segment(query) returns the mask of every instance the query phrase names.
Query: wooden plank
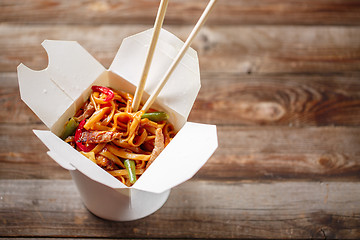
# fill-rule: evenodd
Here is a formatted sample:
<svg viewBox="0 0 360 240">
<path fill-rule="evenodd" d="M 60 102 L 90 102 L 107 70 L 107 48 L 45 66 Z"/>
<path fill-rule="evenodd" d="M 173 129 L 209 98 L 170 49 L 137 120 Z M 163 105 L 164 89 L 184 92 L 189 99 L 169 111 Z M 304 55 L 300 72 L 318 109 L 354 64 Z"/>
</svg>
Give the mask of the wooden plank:
<svg viewBox="0 0 360 240">
<path fill-rule="evenodd" d="M 202 87 L 190 115 L 189 120 L 192 121 L 213 124 L 249 125 L 294 126 L 322 126 L 326 125 L 347 126 L 360 126 L 360 73 L 322 75 L 278 75 L 219 73 L 202 72 Z M 0 94 L 0 123 L 23 124 L 41 122 L 20 99 L 16 73 L 0 73 Z"/>
<path fill-rule="evenodd" d="M 197 175 L 198 178 L 207 179 L 250 179 L 254 180 L 263 179 L 276 179 L 280 180 L 293 179 L 359 179 L 360 164 L 359 160 L 360 152 L 360 128 L 324 127 L 295 128 L 293 127 L 252 127 L 218 126 L 219 147 L 213 156 Z"/>
<path fill-rule="evenodd" d="M 76 1 L 62 0 L 43 1 L 43 0 L 24 1 L 18 0 L 2 0 L 0 4 L 0 21 L 4 22 L 48 24 L 61 23 L 74 24 L 101 24 L 105 23 L 120 24 L 128 23 L 135 24 L 142 23 L 153 24 L 159 3 L 155 0 L 146 0 L 128 1 L 124 0 L 114 1 L 92 1 L 80 0 Z M 310 3 L 308 0 L 294 0 L 290 1 L 278 0 L 260 0 L 256 1 L 238 0 L 229 0 L 225 1 L 219 1 L 214 11 L 209 19 L 208 24 L 224 25 L 233 24 L 302 24 L 327 25 L 331 24 L 340 25 L 359 25 L 360 21 L 358 12 L 360 11 L 360 2 L 352 0 L 318 0 Z M 166 15 L 165 24 L 194 24 L 205 7 L 207 0 L 196 1 L 186 0 L 180 1 L 170 1 Z"/>
<path fill-rule="evenodd" d="M 47 157 L 46 150 L 42 152 L 38 152 L 36 156 L 35 162 L 30 162 L 35 157 L 30 156 L 29 162 L 20 162 L 13 161 L 9 162 L 5 160 L 1 159 L 0 162 L 0 179 L 71 179 L 70 173 L 66 170 L 61 167 L 54 161 L 50 157 Z M 1 158 L 3 157 L 3 153 L 0 157 Z"/>
<path fill-rule="evenodd" d="M 190 115 L 190 121 L 196 121 L 213 124 L 252 125 L 309 126 L 338 125 L 355 126 L 360 126 L 360 74 L 304 75 L 288 75 L 284 74 L 274 75 L 251 75 L 214 73 L 203 73 L 202 78 L 202 87 Z"/>
<path fill-rule="evenodd" d="M 0 80 L 1 84 L 0 91 L 0 124 L 18 124 L 41 123 L 41 121 L 28 107 L 21 99 L 19 89 L 18 80 L 16 72 L 12 72 L 8 73 L 0 73 Z"/>
<path fill-rule="evenodd" d="M 218 129 L 219 147 L 215 153 L 196 175 L 195 179 L 207 179 L 224 181 L 231 180 L 248 180 L 252 181 L 265 180 L 287 180 L 291 179 L 304 180 L 334 180 L 343 181 L 360 179 L 360 127 L 310 127 L 306 128 L 286 127 L 255 127 L 223 126 L 219 125 Z M 46 154 L 47 149 L 36 137 L 31 131 L 33 128 L 38 129 L 43 125 L 0 125 L 0 142 L 0 179 L 29 179 L 33 178 L 58 179 L 69 179 L 68 173 L 56 165 Z"/>
<path fill-rule="evenodd" d="M 354 239 L 360 237 L 360 184 L 356 182 L 322 182 L 248 183 L 227 182 L 223 183 L 200 181 L 189 181 L 173 189 L 167 202 L 161 209 L 152 215 L 140 220 L 129 222 L 114 222 L 104 221 L 89 213 L 82 204 L 77 191 L 71 180 L 0 180 L 0 186 L 2 190 L 0 204 L 0 235 L 6 237 L 10 236 L 23 237 L 29 236 L 74 237 L 167 238 L 314 238 L 350 238 Z"/>
<path fill-rule="evenodd" d="M 360 27 L 344 27 L 325 26 L 321 27 L 291 26 L 208 26 L 204 28 L 192 45 L 198 52 L 201 70 L 207 72 L 265 73 L 339 73 L 349 71 L 359 71 L 360 61 Z M 107 67 L 110 65 L 123 38 L 152 27 L 148 25 L 111 25 L 91 26 L 69 25 L 71 26 L 57 25 L 46 26 L 42 25 L 24 25 L 2 24 L 0 28 L 0 48 L 3 52 L 0 56 L 0 72 L 13 72 L 21 62 L 34 69 L 44 69 L 47 64 L 47 56 L 40 44 L 45 39 L 76 40 L 81 44 L 96 58 Z M 185 40 L 193 26 L 170 26 L 165 28 Z M 16 39 L 16 41 L 9 41 L 9 39 Z"/>
</svg>

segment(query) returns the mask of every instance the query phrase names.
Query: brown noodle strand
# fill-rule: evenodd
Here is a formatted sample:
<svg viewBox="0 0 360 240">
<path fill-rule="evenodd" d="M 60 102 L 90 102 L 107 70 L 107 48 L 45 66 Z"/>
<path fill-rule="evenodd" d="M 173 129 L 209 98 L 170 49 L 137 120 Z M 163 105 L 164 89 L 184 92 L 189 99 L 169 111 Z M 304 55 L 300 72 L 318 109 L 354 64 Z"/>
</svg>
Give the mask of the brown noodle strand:
<svg viewBox="0 0 360 240">
<path fill-rule="evenodd" d="M 147 161 L 150 159 L 150 155 L 141 154 L 137 154 L 130 152 L 125 149 L 122 149 L 117 147 L 113 145 L 108 145 L 107 147 L 109 151 L 115 155 L 124 159 L 138 160 Z"/>
</svg>

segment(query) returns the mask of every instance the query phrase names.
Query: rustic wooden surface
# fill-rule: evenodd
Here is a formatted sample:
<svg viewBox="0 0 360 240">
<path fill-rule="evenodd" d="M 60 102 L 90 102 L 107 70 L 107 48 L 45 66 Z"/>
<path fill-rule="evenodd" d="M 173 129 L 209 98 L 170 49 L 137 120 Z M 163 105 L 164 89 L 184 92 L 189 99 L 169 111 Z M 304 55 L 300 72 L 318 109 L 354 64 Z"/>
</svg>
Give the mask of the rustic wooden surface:
<svg viewBox="0 0 360 240">
<path fill-rule="evenodd" d="M 107 68 L 110 64 L 123 38 L 151 27 L 160 1 L 150 0 L 87 1 L 53 0 L 0 0 L 0 221 L 0 236 L 15 238 L 150 238 L 154 239 L 189 238 L 275 238 L 360 239 L 360 1 L 354 0 L 219 0 L 211 17 L 193 44 L 199 55 L 202 81 L 202 87 L 189 118 L 192 121 L 213 124 L 218 126 L 219 148 L 193 179 L 173 189 L 167 202 L 160 210 L 148 217 L 137 221 L 121 223 L 102 220 L 89 213 L 83 205 L 68 172 L 60 167 L 46 155 L 46 149 L 30 130 L 46 128 L 20 99 L 15 67 L 21 62 L 33 69 L 44 69 L 47 64 L 47 56 L 40 44 L 45 39 L 76 40 Z M 208 1 L 170 0 L 164 27 L 184 40 Z"/>
</svg>

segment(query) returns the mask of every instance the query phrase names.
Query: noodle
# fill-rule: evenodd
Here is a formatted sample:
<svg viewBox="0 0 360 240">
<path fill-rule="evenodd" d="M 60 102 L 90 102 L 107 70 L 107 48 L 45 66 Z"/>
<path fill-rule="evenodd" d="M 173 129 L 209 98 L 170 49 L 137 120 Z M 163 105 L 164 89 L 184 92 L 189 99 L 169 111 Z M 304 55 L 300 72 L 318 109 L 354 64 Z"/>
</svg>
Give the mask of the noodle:
<svg viewBox="0 0 360 240">
<path fill-rule="evenodd" d="M 166 119 L 151 119 L 143 117 L 144 111 L 132 112 L 133 95 L 122 91 L 115 91 L 109 88 L 97 86 L 93 86 L 91 94 L 89 98 L 75 115 L 75 119 L 78 125 L 69 136 L 63 138 L 68 143 L 92 161 L 122 182 L 130 187 L 135 181 L 131 178 L 131 173 L 139 178 L 149 166 L 176 134 L 173 125 L 169 123 Z M 125 160 L 133 161 L 135 165 L 135 171 L 133 172 L 126 167 Z M 149 110 L 150 114 L 156 110 Z"/>
</svg>

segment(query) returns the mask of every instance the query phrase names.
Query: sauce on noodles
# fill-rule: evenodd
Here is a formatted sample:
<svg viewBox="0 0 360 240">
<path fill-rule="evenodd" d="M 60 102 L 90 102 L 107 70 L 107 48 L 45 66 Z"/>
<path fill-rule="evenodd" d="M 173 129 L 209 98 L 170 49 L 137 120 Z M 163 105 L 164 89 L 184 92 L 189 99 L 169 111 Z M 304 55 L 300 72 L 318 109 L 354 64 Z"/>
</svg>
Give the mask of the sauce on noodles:
<svg viewBox="0 0 360 240">
<path fill-rule="evenodd" d="M 63 136 L 64 140 L 92 161 L 125 184 L 125 185 L 130 186 L 137 180 L 156 158 L 176 134 L 173 125 L 167 121 L 167 114 L 162 112 L 157 112 L 153 109 L 149 110 L 146 114 L 141 110 L 134 113 L 132 110 L 133 95 L 122 91 L 116 91 L 109 88 L 97 86 L 93 86 L 91 94 L 89 98 L 73 118 L 69 120 L 65 128 L 66 136 Z"/>
</svg>

